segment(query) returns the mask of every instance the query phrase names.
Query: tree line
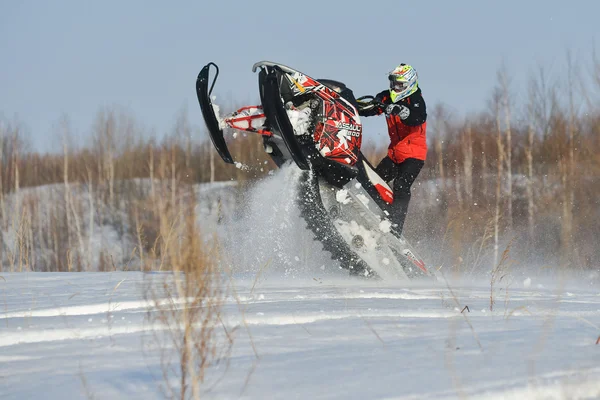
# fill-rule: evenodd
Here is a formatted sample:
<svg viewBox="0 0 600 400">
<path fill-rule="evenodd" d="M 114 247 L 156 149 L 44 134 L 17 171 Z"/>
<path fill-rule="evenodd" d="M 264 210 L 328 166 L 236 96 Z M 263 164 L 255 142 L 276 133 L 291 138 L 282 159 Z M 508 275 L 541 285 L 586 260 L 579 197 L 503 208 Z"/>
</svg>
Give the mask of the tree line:
<svg viewBox="0 0 600 400">
<path fill-rule="evenodd" d="M 483 264 L 496 265 L 508 245 L 525 261 L 551 262 L 557 265 L 597 270 L 600 254 L 595 238 L 600 235 L 600 110 L 597 93 L 600 88 L 600 64 L 595 58 L 585 73 L 567 55 L 567 65 L 556 81 L 542 67 L 528 78 L 526 90 L 519 90 L 510 80 L 510 70 L 500 67 L 486 108 L 460 118 L 446 104 L 431 105 L 428 120 L 429 153 L 427 162 L 416 183 L 406 233 L 440 249 L 431 256 L 450 269 L 473 270 Z M 238 164 L 229 166 L 220 160 L 202 127 L 193 126 L 186 112 L 182 110 L 170 132 L 160 139 L 150 136 L 130 113 L 115 107 L 100 109 L 90 129 L 87 144 L 75 147 L 68 116 L 61 117 L 54 133 L 62 145 L 61 153 L 33 152 L 22 121 L 0 118 L 0 215 L 3 265 L 16 269 L 43 257 L 58 270 L 69 269 L 75 259 L 82 270 L 93 262 L 86 260 L 85 229 L 90 229 L 94 220 L 111 220 L 125 234 L 137 239 L 137 255 L 156 246 L 159 216 L 155 215 L 142 224 L 143 202 L 156 195 L 157 187 L 176 205 L 182 188 L 198 183 L 222 181 L 247 181 L 261 178 L 276 167 L 263 150 L 262 139 L 257 135 L 238 134 L 236 138 L 228 137 L 229 147 Z M 375 164 L 385 154 L 387 143 L 364 146 L 363 152 Z M 55 184 L 57 199 L 34 198 L 28 189 Z M 85 191 L 87 204 L 74 204 L 73 190 Z M 40 242 L 44 242 L 45 254 L 33 254 Z M 129 255 L 123 255 L 115 264 L 122 265 Z M 193 119 L 202 125 L 199 109 Z M 140 185 L 141 179 L 151 184 Z"/>
</svg>

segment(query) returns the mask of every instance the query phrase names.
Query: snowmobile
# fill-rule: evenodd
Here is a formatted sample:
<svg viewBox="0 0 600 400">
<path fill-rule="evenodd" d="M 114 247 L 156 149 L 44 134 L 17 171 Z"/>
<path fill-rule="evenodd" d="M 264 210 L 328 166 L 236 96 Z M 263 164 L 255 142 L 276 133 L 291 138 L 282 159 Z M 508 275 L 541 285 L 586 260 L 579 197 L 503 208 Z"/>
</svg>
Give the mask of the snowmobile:
<svg viewBox="0 0 600 400">
<path fill-rule="evenodd" d="M 212 93 L 219 73 L 218 65 L 211 62 L 204 66 L 197 77 L 196 90 L 201 111 L 215 149 L 225 163 L 235 163 L 225 140 L 223 130 L 227 128 L 261 135 L 265 150 L 278 167 L 293 162 L 303 171 L 298 183 L 297 200 L 301 215 L 314 236 L 340 265 L 354 275 L 381 278 L 385 280 L 400 280 L 435 276 L 435 272 L 429 269 L 404 237 L 393 232 L 387 209 L 393 200 L 393 192 L 360 151 L 362 138 L 362 125 L 357 110 L 358 102 L 365 104 L 376 101 L 371 95 L 356 99 L 349 88 L 343 83 L 328 79 L 316 79 L 285 65 L 261 60 L 252 66 L 252 72 L 257 71 L 261 105 L 247 106 L 220 118 Z M 211 66 L 216 72 L 210 83 Z"/>
</svg>

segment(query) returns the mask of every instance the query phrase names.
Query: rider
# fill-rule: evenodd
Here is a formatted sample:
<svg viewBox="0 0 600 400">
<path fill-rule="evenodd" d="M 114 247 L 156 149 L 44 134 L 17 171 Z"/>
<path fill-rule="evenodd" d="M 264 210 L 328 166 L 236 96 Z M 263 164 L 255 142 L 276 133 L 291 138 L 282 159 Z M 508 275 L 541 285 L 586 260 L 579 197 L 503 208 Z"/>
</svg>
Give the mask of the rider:
<svg viewBox="0 0 600 400">
<path fill-rule="evenodd" d="M 394 202 L 390 207 L 390 217 L 392 224 L 392 231 L 400 237 L 410 201 L 411 193 L 410 188 L 424 164 L 427 152 L 426 135 L 426 105 L 418 85 L 418 78 L 416 70 L 412 66 L 405 64 L 401 64 L 388 74 L 390 88 L 377 94 L 373 102 L 359 102 L 358 113 L 362 116 L 371 116 L 385 114 L 390 140 L 387 157 L 383 158 L 376 168 L 376 172 L 387 182 L 393 181 Z"/>
</svg>

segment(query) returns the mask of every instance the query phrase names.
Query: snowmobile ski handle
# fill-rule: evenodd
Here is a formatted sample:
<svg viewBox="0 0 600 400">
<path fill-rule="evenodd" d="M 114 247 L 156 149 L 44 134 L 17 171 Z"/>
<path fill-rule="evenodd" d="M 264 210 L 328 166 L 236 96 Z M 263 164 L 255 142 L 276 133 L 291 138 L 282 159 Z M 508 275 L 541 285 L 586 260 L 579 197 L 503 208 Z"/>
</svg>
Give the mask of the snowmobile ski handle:
<svg viewBox="0 0 600 400">
<path fill-rule="evenodd" d="M 218 66 L 214 63 L 212 62 L 210 62 L 206 65 L 209 66 L 211 65 L 215 67 L 216 71 L 216 73 L 210 88 L 209 93 L 208 91 L 209 96 L 211 95 L 215 84 L 219 74 L 219 70 Z"/>
</svg>

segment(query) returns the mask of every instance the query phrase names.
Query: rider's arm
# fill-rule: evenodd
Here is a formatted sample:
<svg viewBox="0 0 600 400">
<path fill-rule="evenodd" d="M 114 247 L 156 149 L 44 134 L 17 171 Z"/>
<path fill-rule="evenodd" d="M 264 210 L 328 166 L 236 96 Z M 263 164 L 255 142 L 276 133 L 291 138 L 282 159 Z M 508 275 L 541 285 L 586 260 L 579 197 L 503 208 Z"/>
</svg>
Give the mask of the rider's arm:
<svg viewBox="0 0 600 400">
<path fill-rule="evenodd" d="M 427 116 L 426 109 L 426 105 L 424 100 L 419 89 L 419 91 L 415 93 L 407 98 L 400 101 L 399 104 L 407 108 L 409 112 L 405 113 L 400 112 L 400 116 L 404 124 L 410 126 L 417 126 L 423 124 L 426 120 Z"/>
</svg>

